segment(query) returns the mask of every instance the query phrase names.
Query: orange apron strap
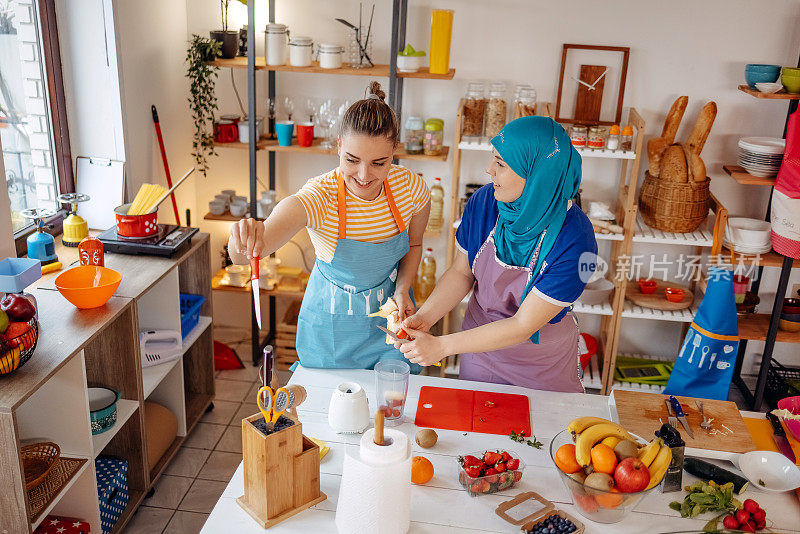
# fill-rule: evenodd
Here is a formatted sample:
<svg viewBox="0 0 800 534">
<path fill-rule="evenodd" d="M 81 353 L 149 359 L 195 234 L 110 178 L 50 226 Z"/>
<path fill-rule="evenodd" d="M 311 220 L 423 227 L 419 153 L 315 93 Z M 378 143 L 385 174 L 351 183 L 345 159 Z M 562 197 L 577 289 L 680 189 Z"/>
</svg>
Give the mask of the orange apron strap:
<svg viewBox="0 0 800 534">
<path fill-rule="evenodd" d="M 340 174 L 337 171 L 337 182 L 338 186 L 337 197 L 338 223 L 338 239 L 346 239 L 346 193 L 344 181 Z"/>
<path fill-rule="evenodd" d="M 399 230 L 401 233 L 406 230 L 406 227 L 403 220 L 401 215 L 395 203 L 389 184 L 388 177 L 384 180 L 384 189 L 386 193 L 388 204 L 392 213 Z"/>
</svg>

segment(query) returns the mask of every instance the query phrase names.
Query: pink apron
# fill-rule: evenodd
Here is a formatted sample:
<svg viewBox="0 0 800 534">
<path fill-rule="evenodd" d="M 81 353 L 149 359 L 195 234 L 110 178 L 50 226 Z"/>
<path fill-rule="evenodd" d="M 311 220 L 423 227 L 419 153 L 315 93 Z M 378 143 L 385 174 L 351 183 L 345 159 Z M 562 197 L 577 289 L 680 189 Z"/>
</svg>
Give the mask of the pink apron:
<svg viewBox="0 0 800 534">
<path fill-rule="evenodd" d="M 490 352 L 461 354 L 460 359 L 460 379 L 509 384 L 535 389 L 566 392 L 585 392 L 579 374 L 578 337 L 579 333 L 577 323 L 573 314 L 569 311 L 557 324 L 545 324 L 539 331 L 539 344 L 534 344 L 529 339 L 519 344 Z M 536 263 L 541 243 L 541 239 L 528 267 L 506 265 L 497 258 L 493 230 L 473 260 L 472 271 L 477 281 L 463 321 L 462 330 L 470 329 L 513 316 L 518 310 L 521 304 L 523 292 L 532 275 L 532 268 Z"/>
</svg>

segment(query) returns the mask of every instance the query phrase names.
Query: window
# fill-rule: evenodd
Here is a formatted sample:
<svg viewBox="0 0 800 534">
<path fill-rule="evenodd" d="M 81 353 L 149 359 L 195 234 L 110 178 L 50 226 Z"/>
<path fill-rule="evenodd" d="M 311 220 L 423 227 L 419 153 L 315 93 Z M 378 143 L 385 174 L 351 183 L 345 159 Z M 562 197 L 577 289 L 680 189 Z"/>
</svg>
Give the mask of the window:
<svg viewBox="0 0 800 534">
<path fill-rule="evenodd" d="M 11 207 L 13 229 L 17 238 L 17 249 L 31 229 L 31 221 L 22 217 L 20 211 L 29 208 L 48 208 L 58 211 L 62 207 L 55 200 L 60 193 L 74 191 L 64 97 L 56 23 L 54 0 L 0 0 L 0 140 Z M 51 222 L 59 222 L 64 213 L 60 210 Z"/>
</svg>

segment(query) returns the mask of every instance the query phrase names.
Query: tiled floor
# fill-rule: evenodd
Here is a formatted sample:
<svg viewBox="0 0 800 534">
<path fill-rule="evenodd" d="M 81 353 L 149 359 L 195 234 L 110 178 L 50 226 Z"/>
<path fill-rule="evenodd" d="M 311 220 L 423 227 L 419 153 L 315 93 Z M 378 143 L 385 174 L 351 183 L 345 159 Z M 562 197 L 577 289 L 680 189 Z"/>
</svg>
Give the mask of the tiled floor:
<svg viewBox="0 0 800 534">
<path fill-rule="evenodd" d="M 241 418 L 257 411 L 253 395 L 249 395 L 258 380 L 258 369 L 246 362 L 246 368 L 239 370 L 218 372 L 216 380 L 216 397 L 213 410 L 203 416 L 156 484 L 154 495 L 144 500 L 130 522 L 124 530 L 124 534 L 194 534 L 199 532 L 212 509 L 241 461 Z M 235 346 L 238 353 L 245 358 L 248 353 L 248 345 Z M 289 377 L 289 373 L 280 373 L 280 381 L 285 384 Z"/>
</svg>

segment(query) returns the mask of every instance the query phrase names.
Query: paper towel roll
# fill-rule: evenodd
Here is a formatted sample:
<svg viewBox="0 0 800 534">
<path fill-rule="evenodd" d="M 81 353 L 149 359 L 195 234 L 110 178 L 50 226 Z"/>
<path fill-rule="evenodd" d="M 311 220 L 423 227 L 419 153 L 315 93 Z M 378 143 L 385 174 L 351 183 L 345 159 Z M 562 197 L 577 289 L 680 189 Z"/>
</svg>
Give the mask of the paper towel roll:
<svg viewBox="0 0 800 534">
<path fill-rule="evenodd" d="M 411 461 L 409 441 L 405 434 L 395 429 L 385 429 L 384 436 L 386 441 L 391 440 L 391 444 L 383 446 L 374 444 L 374 429 L 368 429 L 362 437 L 358 457 L 346 452 L 343 468 L 343 473 L 336 511 L 336 523 L 338 531 L 343 534 L 404 534 L 409 530 L 410 523 Z"/>
</svg>

